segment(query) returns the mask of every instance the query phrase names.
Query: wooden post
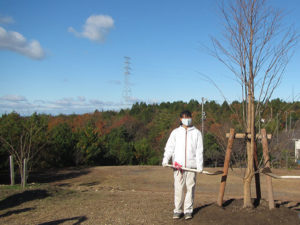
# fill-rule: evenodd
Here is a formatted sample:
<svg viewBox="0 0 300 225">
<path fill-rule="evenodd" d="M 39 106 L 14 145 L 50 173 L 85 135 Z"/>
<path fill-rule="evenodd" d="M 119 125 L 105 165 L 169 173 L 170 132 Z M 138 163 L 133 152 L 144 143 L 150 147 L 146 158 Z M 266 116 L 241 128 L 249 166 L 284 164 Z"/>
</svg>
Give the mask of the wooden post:
<svg viewBox="0 0 300 225">
<path fill-rule="evenodd" d="M 270 163 L 268 151 L 268 143 L 267 139 L 266 130 L 264 129 L 261 130 L 262 138 L 263 151 L 264 161 L 265 167 L 271 168 L 270 167 Z M 275 205 L 274 204 L 274 200 L 272 184 L 272 179 L 270 176 L 266 176 L 267 186 L 268 193 L 269 209 L 274 209 Z"/>
<path fill-rule="evenodd" d="M 13 156 L 11 155 L 9 156 L 10 164 L 10 175 L 11 185 L 14 185 L 15 184 L 15 180 L 14 165 Z"/>
<path fill-rule="evenodd" d="M 220 206 L 222 206 L 226 183 L 228 171 L 230 160 L 231 152 L 235 135 L 234 130 L 235 129 L 230 129 L 230 133 L 228 141 L 224 163 L 223 175 L 222 175 L 221 179 L 221 183 L 219 191 L 218 199 L 217 200 L 217 204 Z"/>
<path fill-rule="evenodd" d="M 24 158 L 23 165 L 23 180 L 22 184 L 23 188 L 25 188 L 27 183 L 27 162 L 26 158 Z"/>
</svg>

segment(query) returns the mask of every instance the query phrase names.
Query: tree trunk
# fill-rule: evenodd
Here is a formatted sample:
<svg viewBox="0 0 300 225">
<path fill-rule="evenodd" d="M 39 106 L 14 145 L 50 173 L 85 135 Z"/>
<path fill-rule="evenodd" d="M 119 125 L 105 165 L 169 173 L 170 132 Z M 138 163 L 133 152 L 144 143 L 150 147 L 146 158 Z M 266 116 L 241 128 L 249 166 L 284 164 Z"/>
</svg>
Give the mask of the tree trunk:
<svg viewBox="0 0 300 225">
<path fill-rule="evenodd" d="M 248 103 L 247 124 L 247 131 L 248 135 L 250 132 L 251 136 L 251 140 L 247 139 L 247 168 L 244 179 L 244 203 L 243 207 L 246 208 L 252 208 L 253 206 L 251 199 L 251 183 L 254 173 L 253 156 L 255 140 L 254 123 L 254 109 L 253 92 L 249 91 L 248 98 Z"/>
<path fill-rule="evenodd" d="M 248 157 L 247 164 L 248 162 L 247 168 L 244 179 L 244 203 L 243 207 L 246 208 L 252 208 L 253 206 L 251 199 L 251 183 L 253 175 L 253 157 L 251 159 L 251 145 L 250 141 L 249 144 L 247 141 L 247 153 Z M 251 160 L 252 162 L 250 162 Z M 251 167 L 252 165 L 252 169 Z"/>
<path fill-rule="evenodd" d="M 24 174 L 23 171 L 23 159 L 22 161 L 19 165 L 19 169 L 20 177 L 21 187 L 23 187 L 23 179 L 24 181 L 23 174 Z"/>
<path fill-rule="evenodd" d="M 20 184 L 21 182 L 21 187 L 25 188 L 24 187 L 26 186 L 28 173 L 27 171 L 27 167 L 28 161 L 25 157 L 24 160 L 23 158 L 19 164 L 20 180 L 21 178 Z"/>
<path fill-rule="evenodd" d="M 24 157 L 23 168 L 23 174 L 22 187 L 25 188 L 27 184 L 27 167 L 28 167 L 27 163 L 27 159 L 25 158 Z"/>
</svg>

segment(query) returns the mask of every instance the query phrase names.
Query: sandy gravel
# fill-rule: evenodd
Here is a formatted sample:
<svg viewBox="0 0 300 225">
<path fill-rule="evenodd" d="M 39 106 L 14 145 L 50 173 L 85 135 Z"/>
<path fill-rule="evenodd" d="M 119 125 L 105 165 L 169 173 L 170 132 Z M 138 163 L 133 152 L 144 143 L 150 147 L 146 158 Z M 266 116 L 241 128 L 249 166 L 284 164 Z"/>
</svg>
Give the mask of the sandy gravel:
<svg viewBox="0 0 300 225">
<path fill-rule="evenodd" d="M 268 210 L 267 202 L 263 200 L 258 208 L 251 210 L 242 209 L 242 177 L 243 171 L 236 169 L 229 171 L 224 201 L 226 206 L 222 208 L 215 204 L 219 190 L 220 176 L 198 175 L 195 202 L 194 218 L 188 222 L 183 219 L 176 221 L 172 220 L 173 200 L 173 181 L 172 170 L 156 166 L 122 166 L 118 167 L 97 167 L 82 169 L 69 169 L 38 174 L 33 174 L 30 178 L 30 182 L 34 182 L 25 191 L 21 190 L 11 189 L 6 186 L 0 186 L 0 224 L 37 224 L 41 225 L 66 224 L 209 224 L 232 224 L 274 224 L 300 224 L 300 180 L 273 180 L 273 185 L 277 208 L 273 211 Z M 274 170 L 273 172 L 280 175 L 285 175 L 289 174 L 300 175 L 300 170 Z M 265 177 L 261 175 L 262 199 L 267 198 Z M 210 171 L 220 170 L 220 168 L 206 168 Z M 255 197 L 253 182 L 253 196 Z"/>
</svg>

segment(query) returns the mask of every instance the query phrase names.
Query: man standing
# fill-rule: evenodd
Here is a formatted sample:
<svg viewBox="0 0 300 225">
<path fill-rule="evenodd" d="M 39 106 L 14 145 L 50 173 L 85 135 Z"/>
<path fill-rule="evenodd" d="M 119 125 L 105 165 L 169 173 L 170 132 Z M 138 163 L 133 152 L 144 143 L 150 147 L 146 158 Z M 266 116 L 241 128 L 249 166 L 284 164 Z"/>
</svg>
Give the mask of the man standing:
<svg viewBox="0 0 300 225">
<path fill-rule="evenodd" d="M 184 213 L 185 219 L 191 219 L 193 211 L 194 195 L 196 180 L 196 173 L 194 172 L 184 171 L 179 168 L 181 167 L 192 168 L 197 169 L 198 172 L 202 172 L 203 168 L 203 146 L 202 135 L 200 131 L 192 125 L 192 117 L 191 112 L 187 111 L 183 111 L 180 116 L 181 125 L 177 128 L 172 131 L 166 145 L 162 165 L 165 166 L 167 165 L 171 157 L 172 157 L 173 166 L 177 168 L 177 170 L 174 170 L 174 202 L 175 206 L 174 210 L 173 219 L 179 219 L 182 215 L 183 211 Z M 184 200 L 184 187 L 186 184 L 186 195 Z M 182 206 L 184 206 L 184 210 L 182 210 Z"/>
</svg>

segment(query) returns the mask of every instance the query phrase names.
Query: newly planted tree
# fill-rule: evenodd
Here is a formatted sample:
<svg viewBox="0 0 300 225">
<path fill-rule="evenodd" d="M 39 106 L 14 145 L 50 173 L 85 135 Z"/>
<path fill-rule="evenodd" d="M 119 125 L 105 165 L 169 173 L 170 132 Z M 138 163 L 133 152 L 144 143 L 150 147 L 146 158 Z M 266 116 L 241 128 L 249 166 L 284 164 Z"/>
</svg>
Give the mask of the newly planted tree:
<svg viewBox="0 0 300 225">
<path fill-rule="evenodd" d="M 283 15 L 281 11 L 275 9 L 269 5 L 267 0 L 233 0 L 229 1 L 225 1 L 220 5 L 221 13 L 224 23 L 224 32 L 221 39 L 212 38 L 213 47 L 211 53 L 215 57 L 227 66 L 234 75 L 241 86 L 243 103 L 243 125 L 246 133 L 251 134 L 251 138 L 247 142 L 246 148 L 247 156 L 247 167 L 244 178 L 244 207 L 252 207 L 251 196 L 251 182 L 255 173 L 253 160 L 256 143 L 255 135 L 256 129 L 255 124 L 256 118 L 262 106 L 266 106 L 274 91 L 280 81 L 290 59 L 292 51 L 298 40 L 298 34 L 290 27 L 284 27 Z"/>
<path fill-rule="evenodd" d="M 26 162 L 29 172 L 31 167 L 38 159 L 37 155 L 46 144 L 47 142 L 47 127 L 48 129 L 47 117 L 45 116 L 34 114 L 29 117 L 22 117 L 18 114 L 14 112 L 7 115 L 3 115 L 0 121 L 0 140 L 3 146 L 16 160 L 17 164 L 19 168 L 21 179 L 21 183 L 24 187 L 24 185 L 28 176 L 28 172 L 24 171 L 25 167 L 23 162 Z"/>
</svg>

